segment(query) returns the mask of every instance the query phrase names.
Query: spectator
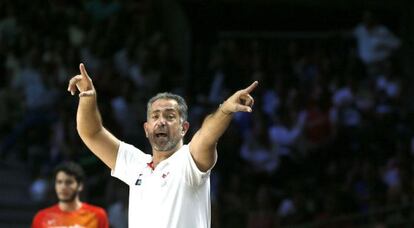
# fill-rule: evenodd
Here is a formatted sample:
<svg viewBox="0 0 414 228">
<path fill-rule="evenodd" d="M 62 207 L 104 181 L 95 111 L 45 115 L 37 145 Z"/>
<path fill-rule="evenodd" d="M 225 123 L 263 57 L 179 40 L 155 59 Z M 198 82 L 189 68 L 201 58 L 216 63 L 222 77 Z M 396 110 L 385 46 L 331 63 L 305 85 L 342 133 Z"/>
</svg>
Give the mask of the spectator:
<svg viewBox="0 0 414 228">
<path fill-rule="evenodd" d="M 366 11 L 363 15 L 362 22 L 355 27 L 354 32 L 354 36 L 357 41 L 358 52 L 358 56 L 364 64 L 369 75 L 374 76 L 382 71 L 383 66 L 389 59 L 395 50 L 400 47 L 401 43 L 399 39 L 384 25 L 380 24 L 379 23 L 372 12 Z"/>
</svg>

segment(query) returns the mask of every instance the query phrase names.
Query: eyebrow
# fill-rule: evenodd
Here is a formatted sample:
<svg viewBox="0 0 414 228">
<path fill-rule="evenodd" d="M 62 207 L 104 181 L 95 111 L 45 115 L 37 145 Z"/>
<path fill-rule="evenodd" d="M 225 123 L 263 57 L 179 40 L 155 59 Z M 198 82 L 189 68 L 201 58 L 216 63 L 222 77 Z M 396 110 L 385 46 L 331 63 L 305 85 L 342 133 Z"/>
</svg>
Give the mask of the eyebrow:
<svg viewBox="0 0 414 228">
<path fill-rule="evenodd" d="M 173 112 L 177 111 L 178 112 L 175 108 L 167 108 L 162 110 L 158 109 L 154 110 L 150 113 L 155 113 L 163 111 L 169 112 Z"/>
</svg>

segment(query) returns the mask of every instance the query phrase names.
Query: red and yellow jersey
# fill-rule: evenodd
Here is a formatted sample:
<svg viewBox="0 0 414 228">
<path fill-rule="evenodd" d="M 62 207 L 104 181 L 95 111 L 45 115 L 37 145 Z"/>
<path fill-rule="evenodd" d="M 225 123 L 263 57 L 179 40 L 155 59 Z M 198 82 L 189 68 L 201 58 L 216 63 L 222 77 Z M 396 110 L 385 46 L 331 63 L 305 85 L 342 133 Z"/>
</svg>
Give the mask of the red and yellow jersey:
<svg viewBox="0 0 414 228">
<path fill-rule="evenodd" d="M 94 206 L 86 203 L 82 203 L 82 206 L 78 210 L 69 212 L 62 211 L 57 204 L 53 206 L 39 211 L 35 216 L 32 222 L 32 228 L 108 228 L 109 224 L 107 215 L 104 209 L 100 207 Z"/>
</svg>

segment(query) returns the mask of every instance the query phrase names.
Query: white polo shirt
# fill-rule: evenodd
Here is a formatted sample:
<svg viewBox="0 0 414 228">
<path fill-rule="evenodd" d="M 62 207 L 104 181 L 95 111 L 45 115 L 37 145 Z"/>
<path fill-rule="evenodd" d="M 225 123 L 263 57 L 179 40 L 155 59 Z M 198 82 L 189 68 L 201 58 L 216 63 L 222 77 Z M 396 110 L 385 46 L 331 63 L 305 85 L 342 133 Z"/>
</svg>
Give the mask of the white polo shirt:
<svg viewBox="0 0 414 228">
<path fill-rule="evenodd" d="M 152 166 L 152 156 L 144 153 L 140 150 L 131 145 L 121 142 L 118 152 L 115 168 L 112 171 L 112 176 L 116 177 L 129 185 L 129 228 L 209 228 L 211 216 L 210 199 L 210 171 L 202 172 L 198 169 L 190 153 L 188 145 L 185 145 L 167 159 L 159 163 L 153 171 Z"/>
</svg>

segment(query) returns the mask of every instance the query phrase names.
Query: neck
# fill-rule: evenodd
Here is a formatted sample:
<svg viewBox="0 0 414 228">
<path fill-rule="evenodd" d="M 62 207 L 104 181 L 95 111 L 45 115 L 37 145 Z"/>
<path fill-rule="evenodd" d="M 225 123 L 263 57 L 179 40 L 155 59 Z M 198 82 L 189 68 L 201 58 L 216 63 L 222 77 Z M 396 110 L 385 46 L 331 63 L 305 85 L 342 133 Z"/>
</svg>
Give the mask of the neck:
<svg viewBox="0 0 414 228">
<path fill-rule="evenodd" d="M 64 202 L 60 201 L 58 204 L 59 208 L 63 211 L 73 211 L 77 210 L 82 206 L 82 202 L 78 199 L 80 198 L 76 198 L 76 199 L 70 202 Z"/>
<path fill-rule="evenodd" d="M 181 143 L 178 143 L 176 147 L 173 149 L 169 151 L 160 151 L 153 149 L 153 155 L 152 160 L 153 158 L 153 164 L 155 168 L 161 161 L 162 161 L 168 158 L 177 151 L 183 146 L 183 145 L 182 141 Z"/>
</svg>

